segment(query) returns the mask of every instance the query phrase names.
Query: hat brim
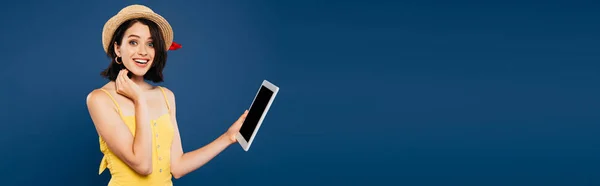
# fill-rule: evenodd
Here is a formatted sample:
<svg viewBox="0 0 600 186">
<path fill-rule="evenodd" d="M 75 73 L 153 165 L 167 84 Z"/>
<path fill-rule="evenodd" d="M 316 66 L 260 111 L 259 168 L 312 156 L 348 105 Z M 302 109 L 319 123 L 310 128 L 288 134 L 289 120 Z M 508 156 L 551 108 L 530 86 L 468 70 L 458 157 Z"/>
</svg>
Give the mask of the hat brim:
<svg viewBox="0 0 600 186">
<path fill-rule="evenodd" d="M 168 50 L 172 43 L 173 39 L 173 33 L 172 28 L 168 22 L 168 21 L 158 14 L 151 12 L 145 12 L 139 11 L 141 12 L 130 12 L 122 14 L 118 14 L 110 18 L 105 24 L 103 28 L 102 40 L 105 53 L 108 52 L 108 48 L 111 43 L 110 43 L 114 33 L 119 26 L 124 22 L 131 19 L 140 18 L 144 18 L 152 21 L 157 24 L 161 31 L 164 38 L 165 44 L 165 50 Z"/>
</svg>

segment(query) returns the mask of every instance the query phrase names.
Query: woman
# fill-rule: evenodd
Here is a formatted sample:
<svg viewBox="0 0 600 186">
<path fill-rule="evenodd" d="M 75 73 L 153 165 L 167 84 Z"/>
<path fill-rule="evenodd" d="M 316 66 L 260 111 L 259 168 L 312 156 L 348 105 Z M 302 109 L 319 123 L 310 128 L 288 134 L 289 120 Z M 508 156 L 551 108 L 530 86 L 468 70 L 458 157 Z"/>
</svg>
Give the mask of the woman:
<svg viewBox="0 0 600 186">
<path fill-rule="evenodd" d="M 147 7 L 140 5 L 132 5 L 124 8 L 116 15 L 107 21 L 102 34 L 104 50 L 111 59 L 110 65 L 101 74 L 110 81 L 103 86 L 90 92 L 87 98 L 87 104 L 89 112 L 99 136 L 100 148 L 104 155 L 100 166 L 99 175 L 108 167 L 111 174 L 111 179 L 108 185 L 172 185 L 172 177 L 179 178 L 197 169 L 206 163 L 230 145 L 236 142 L 235 134 L 239 129 L 247 114 L 247 109 L 226 132 L 209 144 L 194 151 L 183 153 L 176 116 L 176 103 L 174 93 L 165 87 L 151 85 L 145 80 L 157 83 L 163 81 L 162 71 L 166 62 L 168 49 L 178 46 L 173 42 L 173 32 L 168 22 L 162 17 Z"/>
</svg>

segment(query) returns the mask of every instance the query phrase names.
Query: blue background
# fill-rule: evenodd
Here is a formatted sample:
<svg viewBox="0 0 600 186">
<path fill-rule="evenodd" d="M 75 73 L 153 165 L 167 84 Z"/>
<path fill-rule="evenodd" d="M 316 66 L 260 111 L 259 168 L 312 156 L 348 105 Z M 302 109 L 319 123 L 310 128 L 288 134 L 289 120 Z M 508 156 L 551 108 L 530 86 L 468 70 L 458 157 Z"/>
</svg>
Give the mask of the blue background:
<svg viewBox="0 0 600 186">
<path fill-rule="evenodd" d="M 127 4 L 143 3 L 168 19 L 174 28 L 175 40 L 183 45 L 182 49 L 170 52 L 163 85 L 174 91 L 178 102 L 178 118 L 185 152 L 201 147 L 223 133 L 251 102 L 262 80 L 266 79 L 282 87 L 250 151 L 245 153 L 236 143 L 200 169 L 176 181 L 176 185 L 484 185 L 600 185 L 600 114 L 600 64 L 600 21 L 599 4 L 588 1 L 413 1 L 257 1 L 3 1 L 0 7 L 1 94 L 0 177 L 4 185 L 107 185 L 109 173 L 97 174 L 101 156 L 96 132 L 87 112 L 85 102 L 86 94 L 106 83 L 98 74 L 110 63 L 101 49 L 102 24 Z"/>
</svg>

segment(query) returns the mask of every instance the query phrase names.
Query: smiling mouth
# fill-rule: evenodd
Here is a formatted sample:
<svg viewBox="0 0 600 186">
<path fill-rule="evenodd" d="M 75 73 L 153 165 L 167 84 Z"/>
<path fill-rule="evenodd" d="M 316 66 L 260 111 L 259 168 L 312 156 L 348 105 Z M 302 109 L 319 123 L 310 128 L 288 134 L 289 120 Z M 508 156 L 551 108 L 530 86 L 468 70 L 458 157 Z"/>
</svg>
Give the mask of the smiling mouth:
<svg viewBox="0 0 600 186">
<path fill-rule="evenodd" d="M 148 62 L 148 60 L 140 59 L 134 59 L 135 62 L 141 64 L 147 64 Z"/>
</svg>

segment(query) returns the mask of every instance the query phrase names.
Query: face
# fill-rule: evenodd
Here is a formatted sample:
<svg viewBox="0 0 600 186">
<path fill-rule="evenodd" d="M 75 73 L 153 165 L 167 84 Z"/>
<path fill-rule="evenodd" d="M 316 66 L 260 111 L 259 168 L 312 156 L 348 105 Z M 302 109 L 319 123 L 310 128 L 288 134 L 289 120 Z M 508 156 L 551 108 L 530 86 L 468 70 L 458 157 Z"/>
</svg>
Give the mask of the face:
<svg viewBox="0 0 600 186">
<path fill-rule="evenodd" d="M 122 60 L 122 62 L 127 69 L 136 76 L 144 76 L 153 64 L 153 58 L 155 54 L 155 51 L 149 27 L 138 22 L 133 24 L 130 28 L 126 30 L 121 42 L 121 44 L 119 47 L 115 42 L 115 52 Z"/>
</svg>

